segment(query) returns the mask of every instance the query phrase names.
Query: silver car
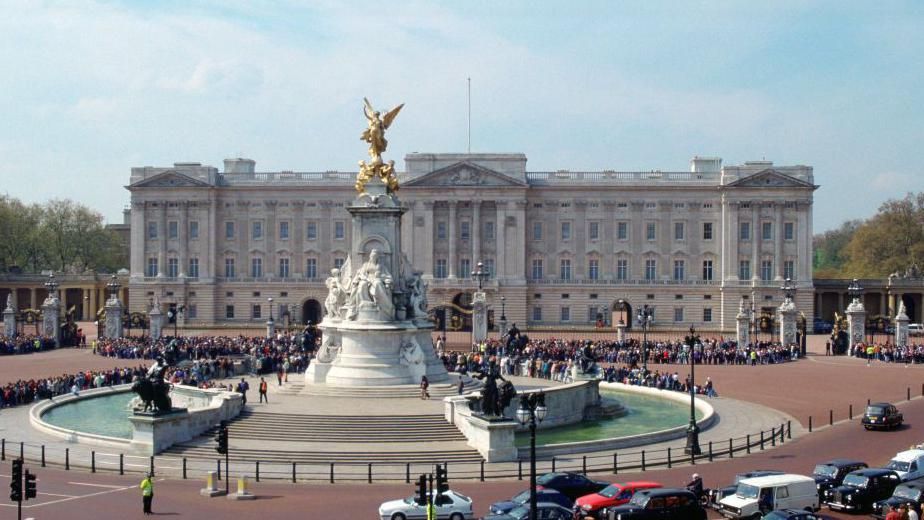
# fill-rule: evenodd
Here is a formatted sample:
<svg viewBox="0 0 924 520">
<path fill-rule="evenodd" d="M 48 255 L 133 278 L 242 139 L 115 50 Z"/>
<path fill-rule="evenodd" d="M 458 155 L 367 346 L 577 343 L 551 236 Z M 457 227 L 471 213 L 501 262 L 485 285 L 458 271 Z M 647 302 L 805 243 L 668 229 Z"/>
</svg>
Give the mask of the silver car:
<svg viewBox="0 0 924 520">
<path fill-rule="evenodd" d="M 472 500 L 468 497 L 450 490 L 438 497 L 434 494 L 432 499 L 435 505 L 438 520 L 465 520 L 473 517 Z M 426 507 L 417 504 L 413 496 L 408 498 L 384 502 L 379 509 L 379 516 L 381 520 L 427 520 Z"/>
</svg>

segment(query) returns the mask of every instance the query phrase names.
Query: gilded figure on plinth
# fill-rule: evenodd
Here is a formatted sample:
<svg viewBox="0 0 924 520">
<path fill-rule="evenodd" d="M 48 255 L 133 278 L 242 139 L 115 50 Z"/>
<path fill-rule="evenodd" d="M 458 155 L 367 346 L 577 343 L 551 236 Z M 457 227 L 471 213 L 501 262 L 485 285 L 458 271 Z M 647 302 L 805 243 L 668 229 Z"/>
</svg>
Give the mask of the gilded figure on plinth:
<svg viewBox="0 0 924 520">
<path fill-rule="evenodd" d="M 385 132 L 392 123 L 404 104 L 399 105 L 383 115 L 374 109 L 368 99 L 364 98 L 364 113 L 368 121 L 368 125 L 361 135 L 361 139 L 369 144 L 368 152 L 371 158 L 371 162 L 359 161 L 360 170 L 355 187 L 359 193 L 363 193 L 365 184 L 374 177 L 379 177 L 392 192 L 398 190 L 398 183 L 394 168 L 394 161 L 383 162 L 382 153 L 387 149 L 387 141 L 385 137 Z"/>
</svg>

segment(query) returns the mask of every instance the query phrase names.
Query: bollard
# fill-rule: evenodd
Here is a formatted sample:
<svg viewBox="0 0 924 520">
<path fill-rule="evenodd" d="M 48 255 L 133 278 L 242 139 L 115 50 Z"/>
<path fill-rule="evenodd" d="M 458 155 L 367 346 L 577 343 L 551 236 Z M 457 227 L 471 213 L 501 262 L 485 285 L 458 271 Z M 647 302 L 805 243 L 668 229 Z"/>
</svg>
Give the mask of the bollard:
<svg viewBox="0 0 924 520">
<path fill-rule="evenodd" d="M 618 459 L 617 452 L 614 452 L 613 457 L 613 473 L 614 475 L 618 474 Z"/>
<path fill-rule="evenodd" d="M 372 474 L 372 463 L 368 463 L 368 482 L 370 485 L 373 481 Z"/>
<path fill-rule="evenodd" d="M 667 449 L 667 467 L 669 470 L 672 466 L 671 452 L 671 448 L 669 446 Z"/>
<path fill-rule="evenodd" d="M 120 453 L 119 456 L 119 473 L 120 475 L 124 475 L 124 454 Z M 185 458 L 184 461 L 185 463 Z"/>
<path fill-rule="evenodd" d="M 25 461 L 24 454 L 24 442 L 20 442 L 20 453 L 19 457 L 21 461 L 22 460 Z"/>
<path fill-rule="evenodd" d="M 791 420 L 787 420 L 787 439 L 792 439 L 791 426 Z"/>
<path fill-rule="evenodd" d="M 764 450 L 765 448 L 765 438 L 764 433 L 762 430 L 760 433 L 760 450 Z"/>
<path fill-rule="evenodd" d="M 221 464 L 221 460 L 217 458 L 216 463 L 217 461 L 217 471 L 216 476 L 217 474 L 217 480 L 220 481 L 222 480 Z"/>
<path fill-rule="evenodd" d="M 150 456 L 150 466 L 149 473 L 151 477 L 155 476 L 155 461 L 154 456 Z"/>
<path fill-rule="evenodd" d="M 41 467 L 46 467 L 45 449 L 45 445 L 41 445 Z"/>
<path fill-rule="evenodd" d="M 4 461 L 6 460 L 5 447 L 6 442 L 4 437 L 0 442 L 0 460 Z M 924 385 L 922 385 L 922 395 L 924 395 Z"/>
<path fill-rule="evenodd" d="M 711 463 L 713 460 L 713 445 L 712 441 L 709 441 L 708 446 L 708 459 Z"/>
<path fill-rule="evenodd" d="M 330 483 L 332 484 L 335 482 L 334 477 L 334 462 L 331 462 L 330 465 Z"/>
<path fill-rule="evenodd" d="M 646 450 L 642 450 L 641 453 L 641 470 L 644 472 L 646 470 L 645 451 Z"/>
<path fill-rule="evenodd" d="M 484 474 L 484 462 L 483 458 L 480 462 L 480 481 L 483 482 L 484 482 L 485 479 Z"/>
<path fill-rule="evenodd" d="M 551 471 L 554 473 L 556 470 L 556 459 L 553 455 L 551 462 L 552 463 L 552 467 Z"/>
<path fill-rule="evenodd" d="M 522 466 L 522 460 L 518 460 L 518 480 L 522 480 L 523 479 Z"/>
<path fill-rule="evenodd" d="M 95 473 L 96 471 L 95 451 L 91 451 L 91 473 Z"/>
<path fill-rule="evenodd" d="M 733 442 L 733 438 L 729 438 L 728 447 L 729 458 L 734 458 Z"/>
<path fill-rule="evenodd" d="M 587 459 L 586 455 L 582 457 L 582 472 L 586 474 L 587 472 Z"/>
<path fill-rule="evenodd" d="M 813 429 L 812 426 L 812 417 L 810 416 L 809 415 L 808 428 L 809 433 L 811 433 Z"/>
<path fill-rule="evenodd" d="M 751 449 L 750 434 L 747 434 L 746 437 L 746 453 L 749 454 L 751 453 Z"/>
<path fill-rule="evenodd" d="M 911 401 L 911 392 L 910 387 L 907 387 L 907 400 Z"/>
<path fill-rule="evenodd" d="M 409 484 L 410 482 L 410 463 L 406 463 L 406 484 Z"/>
<path fill-rule="evenodd" d="M 182 463 L 182 476 L 183 480 L 187 480 L 187 459 L 183 456 Z M 121 464 L 121 459 L 120 461 L 120 466 Z"/>
<path fill-rule="evenodd" d="M 775 427 L 773 427 L 771 433 L 771 446 L 774 447 L 776 446 L 776 431 Z"/>
<path fill-rule="evenodd" d="M 833 410 L 829 410 L 829 426 L 833 426 Z"/>
<path fill-rule="evenodd" d="M 867 406 L 871 405 L 870 404 L 870 400 L 868 397 L 867 402 Z"/>
<path fill-rule="evenodd" d="M 200 495 L 210 497 L 219 496 L 224 494 L 224 490 L 219 490 L 217 486 L 217 481 L 219 480 L 218 475 L 214 470 L 207 472 L 205 487 L 200 490 Z"/>
<path fill-rule="evenodd" d="M 296 478 L 296 462 L 293 462 L 292 465 L 292 483 L 296 483 L 297 479 Z"/>
<path fill-rule="evenodd" d="M 853 408 L 851 403 L 849 406 L 849 410 L 848 414 L 849 420 L 852 420 L 853 418 Z"/>
<path fill-rule="evenodd" d="M 228 496 L 229 499 L 240 500 L 252 500 L 257 497 L 251 493 L 248 488 L 248 479 L 246 475 L 242 475 L 238 478 L 237 493 Z"/>
<path fill-rule="evenodd" d="M 69 448 L 66 448 L 65 451 L 65 470 L 69 470 L 70 469 L 69 464 Z"/>
</svg>

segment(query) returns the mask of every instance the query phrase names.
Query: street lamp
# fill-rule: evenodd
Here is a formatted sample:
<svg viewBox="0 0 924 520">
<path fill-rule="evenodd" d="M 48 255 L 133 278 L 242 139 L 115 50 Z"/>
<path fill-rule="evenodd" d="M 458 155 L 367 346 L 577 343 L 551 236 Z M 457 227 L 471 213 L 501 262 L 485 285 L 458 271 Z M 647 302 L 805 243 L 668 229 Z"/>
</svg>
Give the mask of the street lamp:
<svg viewBox="0 0 924 520">
<path fill-rule="evenodd" d="M 646 304 L 640 309 L 639 309 L 636 317 L 638 322 L 642 326 L 643 332 L 642 353 L 643 361 L 643 376 L 647 374 L 647 360 L 648 354 L 647 335 L 650 325 L 653 321 L 654 309 Z"/>
<path fill-rule="evenodd" d="M 273 298 L 268 296 L 267 300 L 269 305 L 269 321 L 273 323 Z"/>
<path fill-rule="evenodd" d="M 59 284 L 56 279 L 53 272 L 49 274 L 48 280 L 44 284 L 48 292 L 49 297 L 57 297 L 57 291 Z"/>
<path fill-rule="evenodd" d="M 793 297 L 796 290 L 796 288 L 793 284 L 791 278 L 786 278 L 783 285 L 780 289 L 783 291 L 785 300 L 792 300 Z M 856 280 L 853 281 L 856 282 Z"/>
<path fill-rule="evenodd" d="M 500 337 L 503 341 L 504 335 L 505 337 L 507 332 L 506 325 L 505 304 L 506 298 L 503 296 L 500 297 L 502 307 L 501 311 L 500 322 Z"/>
<path fill-rule="evenodd" d="M 694 347 L 698 340 L 695 328 L 691 323 L 690 330 L 690 334 L 687 339 L 689 347 L 689 351 L 691 372 L 689 389 L 690 395 L 690 422 L 687 431 L 687 442 L 684 453 L 695 456 L 701 454 L 701 449 L 698 440 L 699 429 L 696 423 L 695 410 L 695 372 Z"/>
<path fill-rule="evenodd" d="M 484 270 L 483 262 L 478 262 L 476 265 L 476 270 L 471 272 L 471 277 L 477 280 L 478 284 L 478 290 L 481 291 L 482 290 L 484 281 L 490 277 L 490 272 Z"/>
<path fill-rule="evenodd" d="M 113 274 L 110 279 L 106 286 L 110 293 L 110 298 L 117 299 L 117 294 L 121 286 L 115 274 Z"/>
<path fill-rule="evenodd" d="M 540 392 L 525 394 L 521 396 L 519 407 L 516 412 L 516 417 L 520 424 L 524 426 L 528 424 L 530 432 L 530 508 L 529 520 L 538 520 L 536 485 L 536 457 L 535 444 L 537 424 L 542 422 L 547 414 L 548 410 L 545 404 L 544 392 Z"/>
</svg>

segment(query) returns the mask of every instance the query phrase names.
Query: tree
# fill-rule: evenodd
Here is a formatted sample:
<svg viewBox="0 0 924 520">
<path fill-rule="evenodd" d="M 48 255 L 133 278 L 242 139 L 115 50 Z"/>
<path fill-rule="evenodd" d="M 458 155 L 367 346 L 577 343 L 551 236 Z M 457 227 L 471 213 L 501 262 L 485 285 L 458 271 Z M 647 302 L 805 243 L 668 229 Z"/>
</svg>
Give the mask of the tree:
<svg viewBox="0 0 924 520">
<path fill-rule="evenodd" d="M 883 278 L 896 271 L 903 272 L 913 264 L 924 265 L 924 193 L 914 194 L 909 193 L 905 198 L 898 200 L 889 200 L 880 207 L 877 214 L 862 224 L 855 232 L 844 250 L 848 259 L 843 270 L 848 277 L 865 278 Z"/>
<path fill-rule="evenodd" d="M 845 250 L 857 229 L 861 227 L 864 221 L 859 219 L 843 222 L 839 228 L 827 231 L 813 238 L 814 257 L 813 262 L 815 278 L 845 278 L 843 270 L 848 259 Z"/>
</svg>

